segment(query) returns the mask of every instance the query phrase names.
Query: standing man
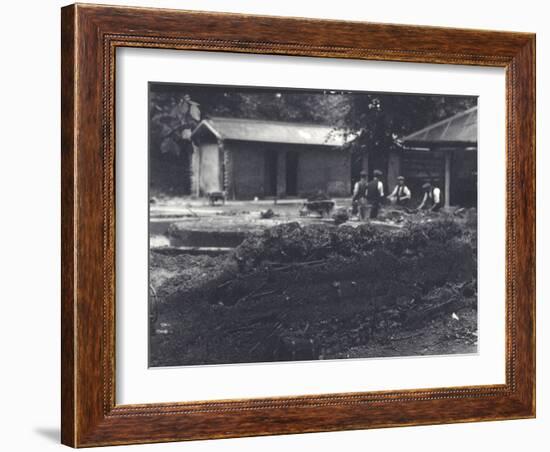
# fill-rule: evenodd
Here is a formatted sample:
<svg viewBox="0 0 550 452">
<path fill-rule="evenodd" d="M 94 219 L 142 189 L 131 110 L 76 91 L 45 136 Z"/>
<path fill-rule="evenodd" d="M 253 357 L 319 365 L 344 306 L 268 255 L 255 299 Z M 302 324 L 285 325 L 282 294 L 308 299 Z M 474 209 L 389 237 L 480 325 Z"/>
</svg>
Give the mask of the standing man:
<svg viewBox="0 0 550 452">
<path fill-rule="evenodd" d="M 367 197 L 367 188 L 368 184 L 367 179 L 367 174 L 365 171 L 361 171 L 360 176 L 360 180 L 355 184 L 353 192 L 352 203 L 352 214 L 358 214 L 360 219 L 363 220 L 366 218 L 367 204 L 366 195 Z"/>
<path fill-rule="evenodd" d="M 405 184 L 405 178 L 402 176 L 397 176 L 397 184 L 392 192 L 388 197 L 389 200 L 394 203 L 398 206 L 405 207 L 407 206 L 411 198 L 411 192 Z"/>
<path fill-rule="evenodd" d="M 383 173 L 379 170 L 375 169 L 373 172 L 373 179 L 368 183 L 367 188 L 367 192 L 366 196 L 367 200 L 370 205 L 369 219 L 376 219 L 379 212 L 380 208 L 381 201 L 384 196 L 384 190 L 382 181 L 380 179 Z"/>
<path fill-rule="evenodd" d="M 433 187 L 431 183 L 427 182 L 422 186 L 424 191 L 424 195 L 421 203 L 418 208 L 419 210 L 426 209 L 435 212 L 439 211 L 442 206 L 441 193 L 439 187 Z"/>
</svg>

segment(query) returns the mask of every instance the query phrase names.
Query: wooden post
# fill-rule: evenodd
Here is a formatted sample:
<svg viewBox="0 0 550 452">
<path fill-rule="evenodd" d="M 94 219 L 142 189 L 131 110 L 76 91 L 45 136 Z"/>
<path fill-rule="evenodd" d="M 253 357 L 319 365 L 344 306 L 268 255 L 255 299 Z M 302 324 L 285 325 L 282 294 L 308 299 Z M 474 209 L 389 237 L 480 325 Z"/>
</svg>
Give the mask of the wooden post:
<svg viewBox="0 0 550 452">
<path fill-rule="evenodd" d="M 192 191 L 197 198 L 200 197 L 200 181 L 201 173 L 200 175 L 201 162 L 201 158 L 202 150 L 199 144 L 195 144 L 192 140 L 193 154 L 191 158 L 191 164 L 192 168 L 191 175 L 191 179 Z"/>
<path fill-rule="evenodd" d="M 219 191 L 221 192 L 225 191 L 226 185 L 226 181 L 225 176 L 226 170 L 225 166 L 226 164 L 224 146 L 223 141 L 218 140 L 218 183 Z"/>
<path fill-rule="evenodd" d="M 445 179 L 444 184 L 445 182 L 444 193 L 444 207 L 447 208 L 450 206 L 450 197 L 451 175 L 451 164 L 452 150 L 445 150 Z"/>
<path fill-rule="evenodd" d="M 366 153 L 364 153 L 362 157 L 362 165 L 361 170 L 366 172 L 368 175 L 369 167 L 369 156 L 368 152 Z"/>
<path fill-rule="evenodd" d="M 277 180 L 276 184 L 277 188 L 277 196 L 285 197 L 287 193 L 286 180 L 286 174 L 287 170 L 286 165 L 286 157 L 288 152 L 291 152 L 287 150 L 279 150 L 277 153 Z"/>
<path fill-rule="evenodd" d="M 386 180 L 388 193 L 392 193 L 391 192 L 397 183 L 397 178 L 401 172 L 401 152 L 394 150 L 389 152 L 387 173 Z"/>
</svg>

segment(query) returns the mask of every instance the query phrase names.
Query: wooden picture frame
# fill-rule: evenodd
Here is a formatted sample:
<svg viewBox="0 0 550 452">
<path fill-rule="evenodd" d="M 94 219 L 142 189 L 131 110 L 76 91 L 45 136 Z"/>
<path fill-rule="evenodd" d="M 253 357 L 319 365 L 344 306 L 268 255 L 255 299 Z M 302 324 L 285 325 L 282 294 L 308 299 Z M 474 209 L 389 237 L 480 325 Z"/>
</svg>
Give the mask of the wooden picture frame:
<svg viewBox="0 0 550 452">
<path fill-rule="evenodd" d="M 187 440 L 477 421 L 530 418 L 535 416 L 535 38 L 534 34 L 229 14 L 87 5 L 76 4 L 62 8 L 62 431 L 62 443 L 75 447 Z M 119 47 L 137 47 L 303 56 L 502 67 L 506 69 L 506 383 L 501 385 L 301 396 L 191 403 L 181 402 L 123 406 L 115 404 L 115 123 L 115 50 Z"/>
</svg>

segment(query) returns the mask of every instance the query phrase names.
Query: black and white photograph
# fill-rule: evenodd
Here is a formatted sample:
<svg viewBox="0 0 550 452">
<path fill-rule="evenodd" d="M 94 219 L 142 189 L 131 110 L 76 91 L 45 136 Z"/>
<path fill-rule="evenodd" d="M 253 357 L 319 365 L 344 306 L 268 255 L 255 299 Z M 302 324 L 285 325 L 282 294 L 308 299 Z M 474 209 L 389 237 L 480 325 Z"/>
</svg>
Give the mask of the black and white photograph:
<svg viewBox="0 0 550 452">
<path fill-rule="evenodd" d="M 408 357 L 474 354 L 478 352 L 477 242 L 478 158 L 478 97 L 465 95 L 425 94 L 150 82 L 148 86 L 149 236 L 149 367 Z"/>
</svg>

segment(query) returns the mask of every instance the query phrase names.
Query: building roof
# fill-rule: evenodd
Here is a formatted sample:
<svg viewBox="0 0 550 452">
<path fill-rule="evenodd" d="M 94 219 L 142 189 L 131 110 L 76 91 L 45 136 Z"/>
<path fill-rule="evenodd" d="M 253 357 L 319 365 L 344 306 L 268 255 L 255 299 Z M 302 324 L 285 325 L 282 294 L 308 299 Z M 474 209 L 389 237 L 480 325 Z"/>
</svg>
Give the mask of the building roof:
<svg viewBox="0 0 550 452">
<path fill-rule="evenodd" d="M 213 117 L 202 120 L 192 133 L 191 138 L 195 137 L 207 128 L 217 139 L 277 143 L 320 145 L 340 147 L 354 140 L 358 136 L 330 126 L 296 122 L 289 122 L 249 119 Z"/>
<path fill-rule="evenodd" d="M 477 145 L 477 116 L 478 109 L 477 106 L 464 111 L 444 120 L 435 123 L 399 139 L 397 142 L 405 148 L 409 148 L 422 147 L 431 148 L 435 146 L 450 146 L 471 147 Z"/>
</svg>

